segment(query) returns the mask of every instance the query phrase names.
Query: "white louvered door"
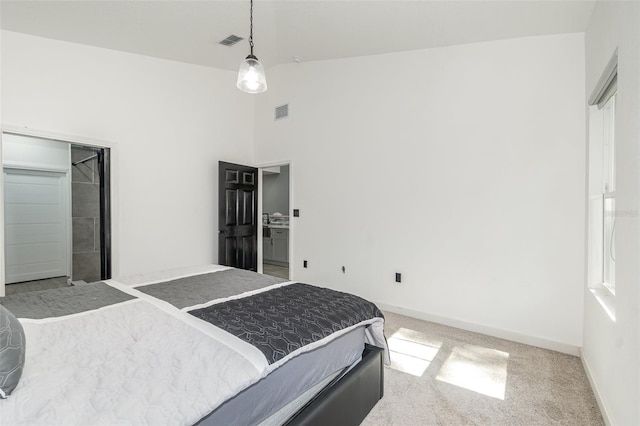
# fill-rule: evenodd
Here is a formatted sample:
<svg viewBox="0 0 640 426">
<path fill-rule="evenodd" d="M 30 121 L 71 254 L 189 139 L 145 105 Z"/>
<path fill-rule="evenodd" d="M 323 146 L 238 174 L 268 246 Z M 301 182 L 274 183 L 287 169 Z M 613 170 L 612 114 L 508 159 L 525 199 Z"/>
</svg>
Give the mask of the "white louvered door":
<svg viewBox="0 0 640 426">
<path fill-rule="evenodd" d="M 67 179 L 65 173 L 32 171 L 15 169 L 4 169 L 5 221 L 5 279 L 7 284 L 18 282 L 63 276 L 67 276 L 68 255 L 67 228 Z"/>
</svg>

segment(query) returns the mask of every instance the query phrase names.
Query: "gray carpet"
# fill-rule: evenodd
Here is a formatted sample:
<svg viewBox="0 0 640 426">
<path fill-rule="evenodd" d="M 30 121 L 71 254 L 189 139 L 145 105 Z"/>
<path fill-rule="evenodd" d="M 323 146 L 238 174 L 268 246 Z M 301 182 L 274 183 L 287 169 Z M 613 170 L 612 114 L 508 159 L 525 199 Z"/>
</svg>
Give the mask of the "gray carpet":
<svg viewBox="0 0 640 426">
<path fill-rule="evenodd" d="M 366 426 L 393 425 L 598 425 L 604 424 L 581 362 L 577 357 L 415 319 L 396 314 L 385 312 L 386 320 L 385 332 L 391 349 L 392 367 L 385 367 L 385 396 L 372 410 L 362 424 Z"/>
<path fill-rule="evenodd" d="M 69 285 L 67 281 L 69 277 L 56 277 L 58 278 L 53 278 L 30 281 L 12 284 L 7 284 L 5 287 L 5 293 L 7 296 L 17 294 L 35 291 L 46 290 L 55 288 L 68 287 Z"/>
</svg>

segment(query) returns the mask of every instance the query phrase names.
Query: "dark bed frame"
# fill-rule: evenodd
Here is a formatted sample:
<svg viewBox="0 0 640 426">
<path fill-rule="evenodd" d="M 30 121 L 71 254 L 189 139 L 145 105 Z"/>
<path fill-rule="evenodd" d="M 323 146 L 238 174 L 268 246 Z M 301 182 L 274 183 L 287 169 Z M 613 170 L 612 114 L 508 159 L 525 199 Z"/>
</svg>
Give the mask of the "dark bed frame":
<svg viewBox="0 0 640 426">
<path fill-rule="evenodd" d="M 328 425 L 337 426 L 358 426 L 379 400 L 383 397 L 384 381 L 383 349 L 366 344 L 362 360 L 342 377 L 331 382 L 311 400 L 289 419 L 285 422 L 285 426 L 324 426 Z"/>
</svg>

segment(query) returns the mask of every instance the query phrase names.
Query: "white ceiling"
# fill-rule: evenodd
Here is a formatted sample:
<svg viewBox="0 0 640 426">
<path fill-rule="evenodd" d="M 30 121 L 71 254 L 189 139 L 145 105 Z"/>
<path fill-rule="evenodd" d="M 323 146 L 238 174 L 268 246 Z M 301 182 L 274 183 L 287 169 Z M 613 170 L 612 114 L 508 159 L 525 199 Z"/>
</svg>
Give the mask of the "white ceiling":
<svg viewBox="0 0 640 426">
<path fill-rule="evenodd" d="M 584 32 L 596 1 L 558 0 L 459 1 L 455 0 L 433 1 L 376 0 L 280 1 L 254 0 L 254 42 L 256 55 L 266 67 L 293 61 L 293 56 L 298 56 L 304 61 L 311 61 L 376 54 L 466 43 L 560 33 Z M 244 40 L 233 47 L 222 46 L 217 43 L 232 33 L 248 39 L 249 27 L 249 0 L 213 1 L 89 1 L 5 1 L 1 3 L 1 23 L 2 29 L 184 62 L 235 70 L 249 51 L 248 41 Z"/>
</svg>

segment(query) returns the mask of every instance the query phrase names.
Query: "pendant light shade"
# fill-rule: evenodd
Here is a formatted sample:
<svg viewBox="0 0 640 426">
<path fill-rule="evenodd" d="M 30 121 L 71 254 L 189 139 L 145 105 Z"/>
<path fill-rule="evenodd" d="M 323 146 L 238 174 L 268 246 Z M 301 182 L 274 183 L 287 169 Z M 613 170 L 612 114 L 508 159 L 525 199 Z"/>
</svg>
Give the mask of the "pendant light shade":
<svg viewBox="0 0 640 426">
<path fill-rule="evenodd" d="M 250 0 L 250 35 L 249 37 L 250 53 L 241 64 L 240 67 L 237 82 L 237 87 L 244 92 L 253 94 L 263 92 L 267 90 L 267 84 L 263 65 L 259 62 L 257 58 L 253 53 L 254 44 L 253 43 L 253 0 Z"/>
<path fill-rule="evenodd" d="M 241 63 L 237 81 L 237 87 L 244 92 L 254 94 L 263 92 L 267 90 L 267 85 L 263 66 L 254 55 L 250 55 Z"/>
</svg>

